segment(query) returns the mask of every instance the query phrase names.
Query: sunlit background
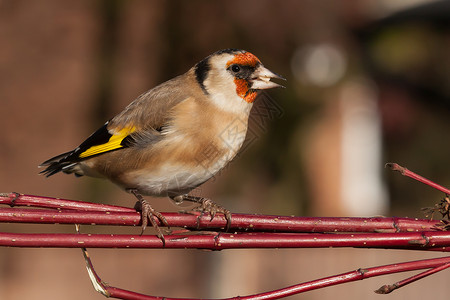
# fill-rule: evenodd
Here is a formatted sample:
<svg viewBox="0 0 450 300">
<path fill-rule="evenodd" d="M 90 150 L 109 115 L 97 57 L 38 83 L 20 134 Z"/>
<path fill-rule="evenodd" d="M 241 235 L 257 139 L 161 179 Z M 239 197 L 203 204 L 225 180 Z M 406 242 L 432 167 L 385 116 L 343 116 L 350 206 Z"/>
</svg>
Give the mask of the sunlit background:
<svg viewBox="0 0 450 300">
<path fill-rule="evenodd" d="M 233 212 L 309 216 L 396 216 L 423 217 L 420 208 L 432 206 L 442 198 L 442 193 L 383 168 L 386 162 L 396 162 L 445 186 L 450 186 L 450 1 L 400 0 L 290 1 L 205 1 L 84 0 L 74 1 L 46 0 L 0 0 L 0 192 L 16 192 L 128 206 L 134 206 L 135 199 L 110 183 L 96 179 L 59 175 L 47 178 L 38 175 L 37 165 L 52 156 L 72 149 L 142 92 L 187 70 L 210 53 L 225 48 L 240 48 L 252 52 L 271 70 L 287 77 L 286 89 L 270 90 L 261 97 L 254 108 L 246 144 L 239 156 L 218 176 L 196 190 L 193 194 L 210 197 Z M 257 293 L 360 268 L 437 256 L 433 253 L 382 250 L 322 249 L 236 250 L 217 252 L 186 250 L 108 250 L 93 249 L 89 252 L 103 280 L 119 287 L 158 296 L 219 298 Z M 79 249 L 34 249 L 0 248 L 0 299 L 103 299 L 91 288 Z M 448 270 L 385 296 L 375 295 L 372 290 L 405 278 L 408 274 L 378 278 L 306 293 L 290 299 L 376 299 L 383 297 L 390 299 L 448 298 L 450 291 Z M 72 226 L 0 224 L 0 231 L 53 232 L 74 232 Z M 83 232 L 140 232 L 139 228 L 124 228 L 84 226 Z M 159 211 L 178 211 L 178 207 L 165 198 L 150 200 Z"/>
</svg>

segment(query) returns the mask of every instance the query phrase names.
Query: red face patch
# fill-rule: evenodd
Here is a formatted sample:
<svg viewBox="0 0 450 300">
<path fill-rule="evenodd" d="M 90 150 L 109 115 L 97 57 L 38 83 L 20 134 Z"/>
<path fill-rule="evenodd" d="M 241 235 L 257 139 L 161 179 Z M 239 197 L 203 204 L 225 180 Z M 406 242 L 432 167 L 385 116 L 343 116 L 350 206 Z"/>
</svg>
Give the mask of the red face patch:
<svg viewBox="0 0 450 300">
<path fill-rule="evenodd" d="M 236 91 L 237 95 L 244 99 L 247 103 L 253 103 L 257 96 L 257 92 L 249 90 L 250 86 L 248 85 L 250 84 L 247 80 L 235 78 L 234 80 L 236 87 Z M 233 64 L 236 64 L 246 66 L 256 67 L 256 65 L 261 63 L 259 59 L 253 54 L 248 52 L 244 52 L 236 55 L 233 59 L 227 62 L 227 67 Z"/>
<path fill-rule="evenodd" d="M 253 103 L 256 98 L 258 92 L 254 91 L 249 91 L 249 82 L 243 79 L 234 79 L 234 80 L 236 87 L 236 91 L 237 95 L 244 99 L 245 101 L 249 103 Z"/>
<path fill-rule="evenodd" d="M 260 61 L 256 56 L 248 52 L 244 52 L 244 53 L 237 54 L 233 59 L 227 62 L 227 67 L 231 65 L 232 64 L 237 64 L 242 65 L 251 66 L 255 67 Z"/>
</svg>

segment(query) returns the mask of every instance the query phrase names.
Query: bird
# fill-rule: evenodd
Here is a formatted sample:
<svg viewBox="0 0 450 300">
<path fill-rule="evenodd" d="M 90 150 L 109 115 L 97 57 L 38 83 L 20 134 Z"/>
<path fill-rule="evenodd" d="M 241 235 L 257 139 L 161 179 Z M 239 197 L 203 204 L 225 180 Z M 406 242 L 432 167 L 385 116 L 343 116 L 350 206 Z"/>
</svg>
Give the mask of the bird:
<svg viewBox="0 0 450 300">
<path fill-rule="evenodd" d="M 105 123 L 76 148 L 47 160 L 38 166 L 46 168 L 39 173 L 48 177 L 60 172 L 77 176 L 101 177 L 109 180 L 137 198 L 137 207 L 141 213 L 141 225 L 143 233 L 149 221 L 156 230 L 158 237 L 165 243 L 164 235 L 157 224 L 156 219 L 169 228 L 168 223 L 164 216 L 153 208 L 143 196 L 168 197 L 178 204 L 187 201 L 197 203 L 199 211 L 210 213 L 211 221 L 218 212 L 224 214 L 229 229 L 231 221 L 231 212 L 208 198 L 189 195 L 191 191 L 213 177 L 235 157 L 243 143 L 246 135 L 250 111 L 254 102 L 261 90 L 284 86 L 270 80 L 284 78 L 264 67 L 260 60 L 250 52 L 238 49 L 225 49 L 213 53 L 196 64 L 185 73 L 156 86 L 140 95 L 119 113 Z"/>
</svg>

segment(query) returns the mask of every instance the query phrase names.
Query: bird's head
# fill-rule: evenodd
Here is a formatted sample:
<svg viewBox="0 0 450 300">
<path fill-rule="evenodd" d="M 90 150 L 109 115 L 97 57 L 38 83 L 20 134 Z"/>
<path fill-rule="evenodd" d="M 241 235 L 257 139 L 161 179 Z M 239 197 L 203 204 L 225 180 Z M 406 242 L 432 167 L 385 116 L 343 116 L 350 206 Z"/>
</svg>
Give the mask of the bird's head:
<svg viewBox="0 0 450 300">
<path fill-rule="evenodd" d="M 236 97 L 236 95 L 244 100 L 248 103 L 253 103 L 259 90 L 283 86 L 271 81 L 271 79 L 280 79 L 284 80 L 284 78 L 264 67 L 260 60 L 253 54 L 244 50 L 232 49 L 226 49 L 214 53 L 200 62 L 194 67 L 196 78 L 205 94 L 212 95 L 221 95 L 225 97 Z"/>
</svg>

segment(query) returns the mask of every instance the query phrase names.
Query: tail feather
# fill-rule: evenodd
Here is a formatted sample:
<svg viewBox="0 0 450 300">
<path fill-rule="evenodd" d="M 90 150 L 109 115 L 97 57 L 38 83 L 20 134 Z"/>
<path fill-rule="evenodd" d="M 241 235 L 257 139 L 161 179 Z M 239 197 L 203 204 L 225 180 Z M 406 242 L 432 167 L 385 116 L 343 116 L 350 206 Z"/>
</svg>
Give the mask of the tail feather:
<svg viewBox="0 0 450 300">
<path fill-rule="evenodd" d="M 70 151 L 56 156 L 47 160 L 38 166 L 41 167 L 46 167 L 43 171 L 39 172 L 39 174 L 43 174 L 47 177 L 51 176 L 61 171 L 65 173 L 72 173 L 71 170 L 77 163 L 70 159 L 71 153 L 72 155 L 74 151 Z"/>
<path fill-rule="evenodd" d="M 38 166 L 41 167 L 48 166 L 55 162 L 58 162 L 66 158 L 72 154 L 73 152 L 74 151 L 70 151 L 66 152 L 51 158 L 45 161 Z"/>
</svg>

